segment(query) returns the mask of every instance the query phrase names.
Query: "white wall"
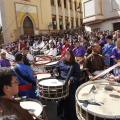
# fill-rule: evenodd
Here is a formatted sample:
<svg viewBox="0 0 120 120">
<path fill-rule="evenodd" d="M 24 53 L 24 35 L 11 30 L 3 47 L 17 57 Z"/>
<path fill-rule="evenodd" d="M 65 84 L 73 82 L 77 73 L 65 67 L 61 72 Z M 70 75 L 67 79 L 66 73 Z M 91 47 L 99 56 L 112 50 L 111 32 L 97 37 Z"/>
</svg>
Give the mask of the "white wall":
<svg viewBox="0 0 120 120">
<path fill-rule="evenodd" d="M 0 11 L 0 28 L 2 24 L 1 15 L 1 9 Z"/>
<path fill-rule="evenodd" d="M 91 25 L 88 26 L 92 28 L 90 29 L 99 28 L 100 28 L 101 31 L 109 30 L 113 30 L 113 23 L 120 22 L 120 19 L 114 19 L 116 20 L 111 20 L 100 23 L 95 24 Z"/>
<path fill-rule="evenodd" d="M 102 7 L 103 5 L 102 10 L 103 8 L 103 14 L 104 18 L 108 18 L 118 16 L 120 16 L 120 0 L 103 0 Z"/>
</svg>

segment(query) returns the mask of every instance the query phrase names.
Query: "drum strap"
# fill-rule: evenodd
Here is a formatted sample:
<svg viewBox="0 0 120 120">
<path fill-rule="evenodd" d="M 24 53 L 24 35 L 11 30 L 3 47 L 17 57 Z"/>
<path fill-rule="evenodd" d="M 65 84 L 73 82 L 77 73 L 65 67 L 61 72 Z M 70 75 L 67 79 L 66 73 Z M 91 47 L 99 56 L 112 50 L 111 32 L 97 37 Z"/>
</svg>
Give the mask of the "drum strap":
<svg viewBox="0 0 120 120">
<path fill-rule="evenodd" d="M 21 73 L 17 67 L 14 67 L 15 72 L 24 80 L 30 83 L 34 86 L 35 86 L 37 85 L 30 80 L 29 79 L 29 78 L 25 76 Z"/>
</svg>

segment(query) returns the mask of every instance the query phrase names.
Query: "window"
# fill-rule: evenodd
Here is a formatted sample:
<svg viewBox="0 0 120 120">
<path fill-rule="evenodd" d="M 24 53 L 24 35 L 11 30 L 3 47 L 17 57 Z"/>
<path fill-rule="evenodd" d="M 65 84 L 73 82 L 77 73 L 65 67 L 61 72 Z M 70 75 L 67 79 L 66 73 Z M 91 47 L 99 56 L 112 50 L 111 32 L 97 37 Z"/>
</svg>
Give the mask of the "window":
<svg viewBox="0 0 120 120">
<path fill-rule="evenodd" d="M 71 19 L 71 28 L 75 27 L 74 26 L 74 21 L 72 17 Z"/>
<path fill-rule="evenodd" d="M 76 27 L 78 27 L 78 17 L 76 20 Z"/>
<path fill-rule="evenodd" d="M 64 8 L 66 8 L 66 0 L 64 0 Z"/>
<path fill-rule="evenodd" d="M 56 16 L 52 16 L 52 19 L 53 29 L 57 29 L 57 25 Z"/>
<path fill-rule="evenodd" d="M 54 5 L 54 0 L 51 0 L 51 5 Z"/>
<path fill-rule="evenodd" d="M 57 0 L 59 8 L 60 6 L 61 8 L 61 1 L 59 0 Z"/>
<path fill-rule="evenodd" d="M 76 11 L 77 9 L 77 1 L 74 2 L 75 8 Z"/>
<path fill-rule="evenodd" d="M 70 9 L 72 9 L 72 4 L 71 0 L 70 1 Z"/>
<path fill-rule="evenodd" d="M 59 22 L 60 30 L 63 29 L 63 20 L 62 19 L 64 18 L 60 17 L 59 18 Z"/>
</svg>

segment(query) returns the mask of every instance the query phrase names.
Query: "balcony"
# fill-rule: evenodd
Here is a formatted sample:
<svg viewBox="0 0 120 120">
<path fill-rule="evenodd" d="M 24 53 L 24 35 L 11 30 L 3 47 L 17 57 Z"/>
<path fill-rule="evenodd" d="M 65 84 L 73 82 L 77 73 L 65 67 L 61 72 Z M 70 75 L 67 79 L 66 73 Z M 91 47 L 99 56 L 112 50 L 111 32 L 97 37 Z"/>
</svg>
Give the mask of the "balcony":
<svg viewBox="0 0 120 120">
<path fill-rule="evenodd" d="M 73 17 L 74 17 L 73 11 L 70 11 L 70 16 Z"/>
<path fill-rule="evenodd" d="M 51 8 L 52 14 L 56 15 L 56 8 L 54 7 Z"/>
<path fill-rule="evenodd" d="M 103 17 L 102 8 L 102 0 L 83 0 L 83 23 L 85 23 L 97 21 L 99 22 L 102 21 Z"/>
<path fill-rule="evenodd" d="M 65 10 L 65 16 L 68 16 L 68 10 Z"/>
<path fill-rule="evenodd" d="M 75 17 L 78 18 L 78 12 L 75 12 Z"/>
<path fill-rule="evenodd" d="M 64 15 L 62 13 L 62 8 L 58 8 L 59 14 L 60 16 Z"/>
</svg>

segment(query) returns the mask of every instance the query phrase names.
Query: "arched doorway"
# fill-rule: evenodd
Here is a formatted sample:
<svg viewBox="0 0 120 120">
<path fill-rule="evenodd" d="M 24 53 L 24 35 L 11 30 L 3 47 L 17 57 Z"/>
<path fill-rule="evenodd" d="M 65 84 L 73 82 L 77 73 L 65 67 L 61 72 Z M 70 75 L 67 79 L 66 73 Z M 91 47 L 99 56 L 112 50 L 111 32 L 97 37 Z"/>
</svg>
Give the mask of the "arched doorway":
<svg viewBox="0 0 120 120">
<path fill-rule="evenodd" d="M 33 24 L 31 19 L 27 16 L 24 20 L 23 23 L 24 34 L 34 34 L 34 29 Z"/>
</svg>

